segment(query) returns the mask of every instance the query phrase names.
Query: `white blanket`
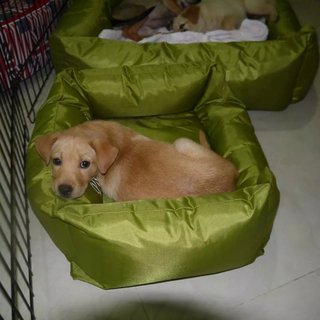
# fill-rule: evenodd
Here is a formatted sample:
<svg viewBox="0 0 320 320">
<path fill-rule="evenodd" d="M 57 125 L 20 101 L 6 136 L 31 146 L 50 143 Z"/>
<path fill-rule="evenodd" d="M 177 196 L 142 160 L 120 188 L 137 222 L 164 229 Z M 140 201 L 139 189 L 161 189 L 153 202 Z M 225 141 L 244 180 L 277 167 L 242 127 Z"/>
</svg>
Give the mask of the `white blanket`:
<svg viewBox="0 0 320 320">
<path fill-rule="evenodd" d="M 267 39 L 268 31 L 266 24 L 259 20 L 245 19 L 242 23 L 239 29 L 230 31 L 224 30 L 220 30 L 210 31 L 206 33 L 193 32 L 189 31 L 183 32 L 171 32 L 164 28 L 159 29 L 155 35 L 145 38 L 137 43 L 156 42 L 179 43 L 188 43 L 211 42 L 227 42 L 250 41 L 263 41 Z M 104 39 L 131 41 L 133 41 L 122 36 L 121 30 L 105 29 L 100 32 L 98 37 Z"/>
</svg>

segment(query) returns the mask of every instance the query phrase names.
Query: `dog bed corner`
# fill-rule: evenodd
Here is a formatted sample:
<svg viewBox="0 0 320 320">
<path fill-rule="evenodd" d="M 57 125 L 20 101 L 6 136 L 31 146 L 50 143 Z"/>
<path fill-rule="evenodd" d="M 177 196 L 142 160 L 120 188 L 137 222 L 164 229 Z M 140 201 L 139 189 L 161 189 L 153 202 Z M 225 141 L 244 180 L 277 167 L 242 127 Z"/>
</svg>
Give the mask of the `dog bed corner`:
<svg viewBox="0 0 320 320">
<path fill-rule="evenodd" d="M 225 82 L 223 73 L 216 65 L 192 64 L 188 63 L 171 66 L 177 70 L 161 68 L 157 65 L 80 70 L 67 69 L 59 74 L 46 102 L 38 113 L 32 138 L 28 147 L 26 181 L 31 207 L 53 241 L 70 262 L 72 276 L 105 289 L 123 287 L 216 273 L 240 267 L 252 262 L 261 254 L 270 236 L 279 201 L 279 193 L 274 176 L 269 167 L 244 106 L 235 98 Z M 115 202 L 100 194 L 91 186 L 81 198 L 70 200 L 62 200 L 53 193 L 50 168 L 45 166 L 35 150 L 34 141 L 38 135 L 61 130 L 93 118 L 94 116 L 119 122 L 152 138 L 170 142 L 183 135 L 197 141 L 200 128 L 205 131 L 210 144 L 218 153 L 231 160 L 239 170 L 240 176 L 235 192 L 203 196 L 121 202 Z M 166 95 L 175 96 L 170 105 L 166 99 L 161 99 Z M 193 99 L 184 98 L 193 89 Z M 187 75 L 184 81 L 177 81 L 181 74 Z M 125 99 L 127 108 L 124 115 L 122 107 Z M 132 86 L 128 89 L 125 82 L 129 79 Z M 119 94 L 114 95 L 115 85 Z M 111 78 L 114 86 L 108 86 Z"/>
</svg>

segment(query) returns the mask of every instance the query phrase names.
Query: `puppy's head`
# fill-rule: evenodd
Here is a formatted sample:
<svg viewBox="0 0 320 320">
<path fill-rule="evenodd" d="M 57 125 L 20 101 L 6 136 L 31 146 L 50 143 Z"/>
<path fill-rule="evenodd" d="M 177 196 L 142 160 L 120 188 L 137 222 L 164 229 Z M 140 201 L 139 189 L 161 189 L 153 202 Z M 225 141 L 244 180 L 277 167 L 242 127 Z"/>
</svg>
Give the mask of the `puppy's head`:
<svg viewBox="0 0 320 320">
<path fill-rule="evenodd" d="M 173 31 L 177 32 L 188 31 L 196 31 L 197 27 L 196 26 L 198 22 L 200 13 L 200 7 L 197 5 L 192 5 L 188 7 L 180 14 L 173 19 L 172 26 Z"/>
<path fill-rule="evenodd" d="M 97 140 L 90 140 L 86 138 L 60 133 L 54 133 L 38 137 L 35 142 L 36 149 L 41 157 L 47 165 L 51 164 L 53 181 L 53 189 L 56 194 L 64 198 L 76 198 L 82 196 L 86 189 L 90 180 L 98 174 L 105 174 L 116 158 L 118 154 L 118 149 L 107 143 L 101 143 Z"/>
</svg>

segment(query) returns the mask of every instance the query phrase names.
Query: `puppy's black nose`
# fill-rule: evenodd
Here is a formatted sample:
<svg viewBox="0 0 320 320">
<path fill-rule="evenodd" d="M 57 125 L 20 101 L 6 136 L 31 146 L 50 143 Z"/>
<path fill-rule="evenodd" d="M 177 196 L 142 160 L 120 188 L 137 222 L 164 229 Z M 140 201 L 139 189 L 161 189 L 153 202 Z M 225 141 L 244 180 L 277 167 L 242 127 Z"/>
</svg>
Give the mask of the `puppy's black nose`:
<svg viewBox="0 0 320 320">
<path fill-rule="evenodd" d="M 65 184 L 60 184 L 58 188 L 60 195 L 66 198 L 69 198 L 71 196 L 73 189 L 73 187 L 69 185 Z"/>
</svg>

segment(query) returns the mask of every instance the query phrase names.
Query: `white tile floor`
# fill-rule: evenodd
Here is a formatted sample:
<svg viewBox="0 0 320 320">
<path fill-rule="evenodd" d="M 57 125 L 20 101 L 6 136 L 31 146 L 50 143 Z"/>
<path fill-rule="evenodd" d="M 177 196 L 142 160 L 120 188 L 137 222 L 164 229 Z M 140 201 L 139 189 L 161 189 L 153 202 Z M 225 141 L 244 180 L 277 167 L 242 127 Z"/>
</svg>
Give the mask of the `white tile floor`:
<svg viewBox="0 0 320 320">
<path fill-rule="evenodd" d="M 69 274 L 69 266 L 65 258 L 52 243 L 48 236 L 35 217 L 31 214 L 31 225 L 36 316 L 41 320 L 172 320 L 220 319 L 225 320 L 316 320 L 320 319 L 320 144 L 320 76 L 319 72 L 313 86 L 307 97 L 301 102 L 291 106 L 283 112 L 250 112 L 256 132 L 278 182 L 281 193 L 281 201 L 271 238 L 266 248 L 266 253 L 252 264 L 243 268 L 215 275 L 138 287 L 105 291 L 81 282 L 72 280 Z M 320 0 L 293 0 L 291 1 L 303 24 L 307 23 L 316 26 L 320 35 Z"/>
</svg>

